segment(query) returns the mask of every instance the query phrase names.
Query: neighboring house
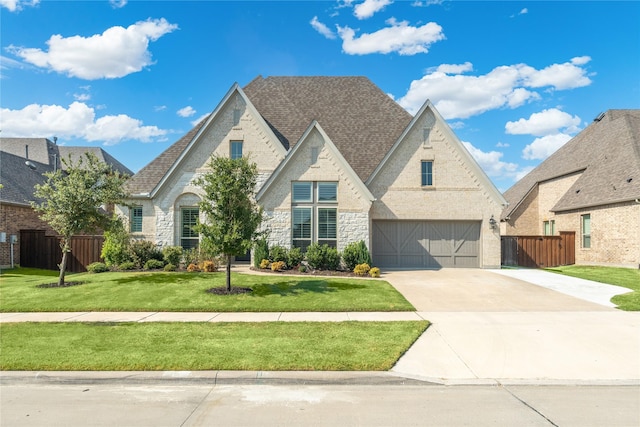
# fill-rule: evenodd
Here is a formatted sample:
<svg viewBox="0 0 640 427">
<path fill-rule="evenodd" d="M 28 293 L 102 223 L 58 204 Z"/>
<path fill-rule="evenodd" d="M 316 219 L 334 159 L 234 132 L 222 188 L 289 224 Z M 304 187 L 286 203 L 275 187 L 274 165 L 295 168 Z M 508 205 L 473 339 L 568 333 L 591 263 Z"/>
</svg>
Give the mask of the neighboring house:
<svg viewBox="0 0 640 427">
<path fill-rule="evenodd" d="M 640 268 L 640 110 L 610 110 L 600 116 L 591 124 L 511 188 L 504 195 L 510 205 L 501 214 L 503 235 L 556 235 L 561 231 L 576 232 L 576 264 L 619 265 Z"/>
<path fill-rule="evenodd" d="M 489 220 L 498 217 L 506 202 L 429 101 L 413 117 L 365 77 L 263 77 L 259 76 L 242 89 L 235 83 L 211 114 L 129 180 L 132 207 L 120 209 L 130 220 L 130 229 L 137 237 L 151 240 L 162 246 L 179 245 L 188 248 L 197 246 L 199 237 L 192 229 L 200 214 L 198 207 L 203 192 L 192 181 L 207 170 L 207 163 L 212 155 L 236 157 L 245 156 L 257 164 L 259 174 L 256 199 L 265 212 L 264 226 L 269 232 L 269 244 L 305 248 L 312 243 L 328 244 L 341 250 L 350 242 L 364 240 L 371 250 L 374 264 L 385 268 L 402 267 L 438 268 L 443 267 L 500 267 L 500 232 Z"/>
<path fill-rule="evenodd" d="M 31 207 L 31 202 L 35 200 L 33 194 L 35 184 L 43 184 L 46 180 L 42 173 L 52 172 L 59 168 L 64 168 L 64 164 L 60 161 L 60 157 L 67 158 L 70 154 L 75 162 L 79 153 L 92 152 L 101 160 L 109 164 L 115 169 L 127 174 L 132 175 L 131 171 L 103 150 L 95 147 L 70 147 L 60 146 L 45 138 L 0 138 L 0 212 L 0 267 L 6 267 L 11 265 L 11 253 L 13 245 L 13 264 L 20 265 L 20 230 L 44 230 L 47 235 L 52 235 L 56 234 L 46 222 L 42 221 Z M 11 245 L 11 236 L 16 236 L 15 244 Z"/>
</svg>

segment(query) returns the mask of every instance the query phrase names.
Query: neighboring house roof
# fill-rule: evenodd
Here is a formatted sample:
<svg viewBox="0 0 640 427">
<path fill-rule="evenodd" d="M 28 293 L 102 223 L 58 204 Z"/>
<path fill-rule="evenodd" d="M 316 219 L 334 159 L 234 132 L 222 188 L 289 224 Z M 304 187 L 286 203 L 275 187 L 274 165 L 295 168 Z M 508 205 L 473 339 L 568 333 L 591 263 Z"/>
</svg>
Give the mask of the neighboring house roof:
<svg viewBox="0 0 640 427">
<path fill-rule="evenodd" d="M 314 121 L 318 122 L 363 183 L 383 158 L 412 119 L 411 115 L 365 77 L 264 77 L 259 76 L 238 92 L 247 98 L 285 149 L 289 150 L 298 142 Z M 128 183 L 128 189 L 133 194 L 151 193 L 174 167 L 183 154 L 215 115 L 219 107 L 211 115 L 204 119 L 180 139 L 137 173 Z M 226 95 L 225 100 L 234 90 L 235 84 Z"/>
<path fill-rule="evenodd" d="M 10 204 L 29 206 L 31 201 L 38 201 L 33 196 L 34 186 L 37 184 L 43 184 L 46 180 L 42 173 L 47 172 L 52 172 L 54 168 L 48 164 L 38 162 L 34 160 L 29 160 L 31 167 L 26 164 L 27 160 L 23 157 L 9 153 L 0 151 L 0 182 L 3 186 L 0 189 L 0 202 Z M 35 169 L 31 168 L 35 165 Z"/>
<path fill-rule="evenodd" d="M 510 204 L 502 213 L 502 218 L 506 219 L 513 213 L 524 199 L 539 183 L 578 172 L 583 172 L 574 184 L 557 202 L 551 211 L 564 211 L 616 203 L 640 199 L 640 110 L 609 110 L 591 124 L 503 194 Z"/>
<path fill-rule="evenodd" d="M 67 159 L 70 154 L 73 162 L 77 161 L 79 155 L 90 152 L 94 154 L 99 160 L 109 165 L 115 170 L 123 174 L 133 175 L 132 171 L 100 147 L 65 146 L 57 144 L 45 138 L 0 138 L 0 150 L 32 161 L 59 167 L 65 170 L 65 166 L 60 159 Z"/>
</svg>

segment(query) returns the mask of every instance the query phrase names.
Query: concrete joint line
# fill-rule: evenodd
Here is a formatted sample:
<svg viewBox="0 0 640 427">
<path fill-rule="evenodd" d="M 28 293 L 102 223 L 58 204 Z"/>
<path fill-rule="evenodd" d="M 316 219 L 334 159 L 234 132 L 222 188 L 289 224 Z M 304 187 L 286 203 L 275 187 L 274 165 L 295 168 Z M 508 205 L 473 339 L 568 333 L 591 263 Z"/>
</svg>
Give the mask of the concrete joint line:
<svg viewBox="0 0 640 427">
<path fill-rule="evenodd" d="M 159 314 L 159 312 L 155 312 L 150 314 L 149 315 L 142 318 L 138 319 L 137 323 L 139 323 L 143 322 L 147 319 L 158 314 Z"/>
<path fill-rule="evenodd" d="M 500 386 L 512 396 L 524 405 L 539 415 L 543 418 L 551 425 L 555 427 L 560 427 L 555 423 L 549 418 L 538 410 L 519 397 L 513 392 L 508 388 L 499 383 Z"/>
<path fill-rule="evenodd" d="M 439 331 L 436 326 L 432 324 L 429 328 L 434 327 L 434 330 L 451 350 L 455 355 L 476 379 L 479 379 L 479 377 L 473 370 L 451 345 Z"/>
<path fill-rule="evenodd" d="M 202 405 L 208 398 L 216 386 L 215 383 L 214 384 L 210 389 L 206 395 L 196 404 L 192 410 L 180 425 L 180 427 L 184 427 L 189 420 L 193 415 Z"/>
</svg>

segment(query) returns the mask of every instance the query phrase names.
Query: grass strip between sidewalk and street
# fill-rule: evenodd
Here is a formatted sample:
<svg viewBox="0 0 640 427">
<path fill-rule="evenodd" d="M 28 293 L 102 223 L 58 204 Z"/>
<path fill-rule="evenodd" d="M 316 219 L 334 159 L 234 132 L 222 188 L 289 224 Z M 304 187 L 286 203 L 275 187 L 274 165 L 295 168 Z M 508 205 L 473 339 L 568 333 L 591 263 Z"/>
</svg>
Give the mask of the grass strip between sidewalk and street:
<svg viewBox="0 0 640 427">
<path fill-rule="evenodd" d="M 390 369 L 400 357 L 428 327 L 428 321 L 376 322 L 274 322 L 252 323 L 0 323 L 0 366 L 2 370 L 56 371 L 113 370 L 290 370 L 359 371 L 382 371 Z"/>
<path fill-rule="evenodd" d="M 640 270 L 628 268 L 579 265 L 572 265 L 570 266 L 563 266 L 546 269 L 549 271 L 569 276 L 628 288 L 633 291 L 628 293 L 614 296 L 610 301 L 617 305 L 619 309 L 627 311 L 640 311 Z"/>
<path fill-rule="evenodd" d="M 57 272 L 24 268 L 3 270 L 0 282 L 1 312 L 63 312 L 86 311 L 156 311 L 179 312 L 265 312 L 411 311 L 416 310 L 396 289 L 384 280 L 363 279 L 339 277 L 333 278 L 313 276 L 257 275 L 232 273 L 232 287 L 252 288 L 252 292 L 235 295 L 217 295 L 206 292 L 213 287 L 225 287 L 225 273 L 149 272 L 111 272 L 96 274 L 84 273 L 67 275 L 67 282 L 82 282 L 81 285 L 58 288 L 44 288 L 36 286 L 55 282 Z"/>
</svg>

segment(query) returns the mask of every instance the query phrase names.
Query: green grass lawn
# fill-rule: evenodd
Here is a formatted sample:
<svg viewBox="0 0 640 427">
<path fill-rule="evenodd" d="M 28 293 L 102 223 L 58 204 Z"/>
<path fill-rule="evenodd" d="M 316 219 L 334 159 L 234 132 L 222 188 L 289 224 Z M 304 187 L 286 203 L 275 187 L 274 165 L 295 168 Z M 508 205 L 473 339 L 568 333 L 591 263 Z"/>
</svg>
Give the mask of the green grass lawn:
<svg viewBox="0 0 640 427">
<path fill-rule="evenodd" d="M 427 321 L 405 321 L 401 322 L 337 322 L 199 323 L 16 323 L 0 324 L 0 370 L 282 370 L 331 370 L 378 371 L 390 369 L 399 358 L 429 325 Z"/>
<path fill-rule="evenodd" d="M 0 312 L 125 311 L 220 312 L 371 311 L 414 311 L 414 307 L 386 281 L 377 280 L 271 275 L 232 274 L 232 287 L 250 287 L 253 292 L 239 295 L 217 295 L 205 292 L 212 287 L 225 287 L 225 273 L 147 272 L 112 272 L 96 274 L 83 273 L 67 275 L 66 282 L 81 281 L 83 285 L 60 288 L 37 288 L 39 284 L 56 282 L 57 272 L 23 268 L 2 271 L 0 278 Z"/>
<path fill-rule="evenodd" d="M 575 277 L 619 286 L 628 288 L 633 291 L 622 295 L 614 296 L 610 301 L 617 305 L 620 309 L 628 311 L 640 311 L 640 270 L 624 268 L 593 266 L 573 265 L 551 268 L 550 271 Z"/>
</svg>

